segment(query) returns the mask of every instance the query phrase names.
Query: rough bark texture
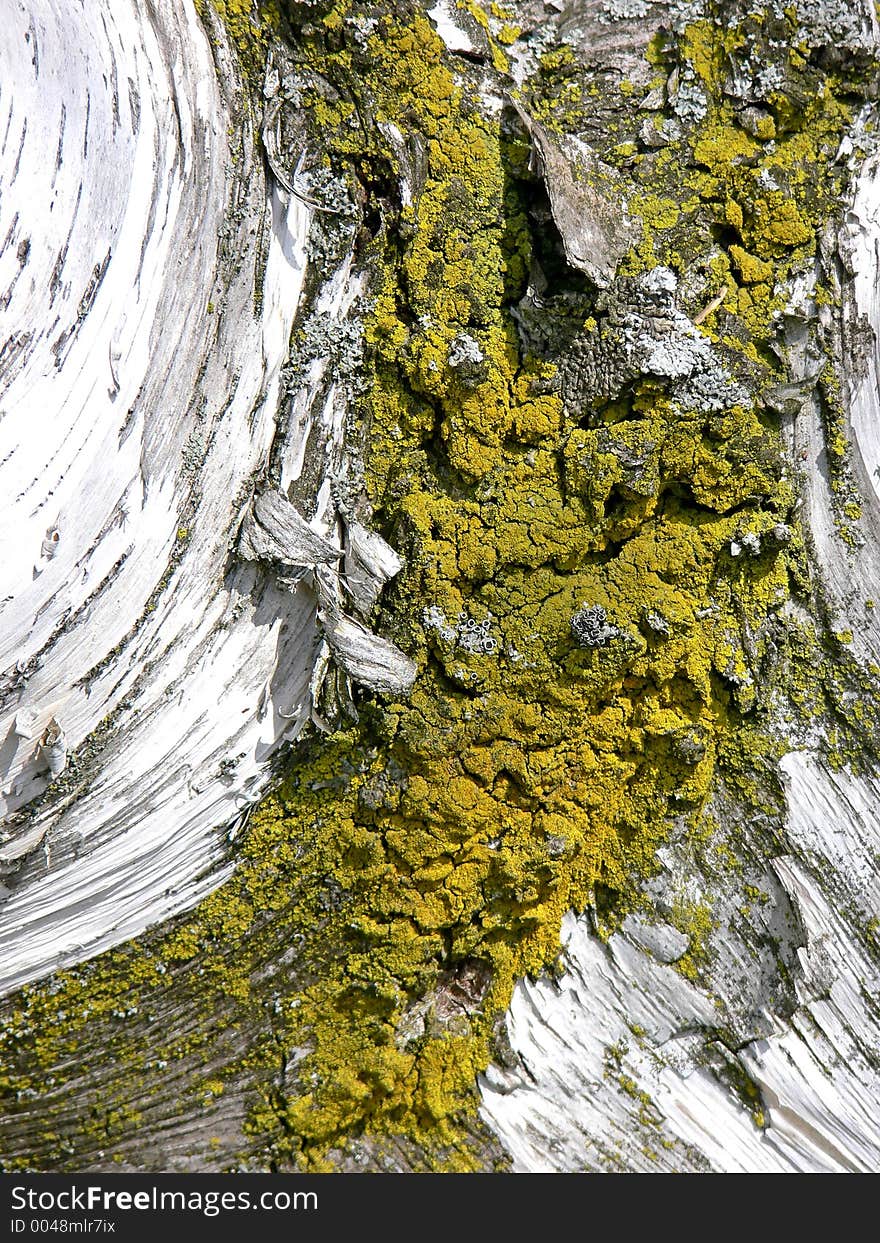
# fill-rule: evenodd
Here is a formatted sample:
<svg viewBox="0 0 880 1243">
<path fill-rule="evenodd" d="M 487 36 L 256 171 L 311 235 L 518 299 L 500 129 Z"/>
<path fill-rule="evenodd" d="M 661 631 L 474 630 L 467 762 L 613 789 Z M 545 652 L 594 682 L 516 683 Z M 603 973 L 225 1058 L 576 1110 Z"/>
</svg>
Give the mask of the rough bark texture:
<svg viewBox="0 0 880 1243">
<path fill-rule="evenodd" d="M 261 3 L 170 0 L 77 8 L 11 2 L 0 76 L 0 414 L 5 581 L 0 602 L 2 830 L 2 1158 L 5 1169 L 868 1170 L 880 1167 L 878 680 L 880 673 L 880 429 L 876 23 L 870 6 L 619 2 Z"/>
</svg>

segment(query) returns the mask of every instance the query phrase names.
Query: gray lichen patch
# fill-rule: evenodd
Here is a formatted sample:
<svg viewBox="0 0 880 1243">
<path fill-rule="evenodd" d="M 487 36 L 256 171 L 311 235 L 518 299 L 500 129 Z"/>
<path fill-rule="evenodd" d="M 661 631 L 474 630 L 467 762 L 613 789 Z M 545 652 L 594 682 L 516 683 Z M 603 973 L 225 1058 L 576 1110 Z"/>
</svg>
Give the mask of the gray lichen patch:
<svg viewBox="0 0 880 1243">
<path fill-rule="evenodd" d="M 578 646 L 585 648 L 603 647 L 622 633 L 617 627 L 608 623 L 606 611 L 601 605 L 584 605 L 571 618 L 570 626 L 572 635 Z"/>
</svg>

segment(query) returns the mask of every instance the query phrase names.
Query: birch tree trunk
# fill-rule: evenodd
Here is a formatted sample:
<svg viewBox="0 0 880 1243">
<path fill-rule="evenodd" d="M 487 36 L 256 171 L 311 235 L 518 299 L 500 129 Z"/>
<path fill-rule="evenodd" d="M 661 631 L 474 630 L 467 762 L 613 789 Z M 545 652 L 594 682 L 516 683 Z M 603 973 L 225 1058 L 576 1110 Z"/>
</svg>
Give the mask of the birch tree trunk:
<svg viewBox="0 0 880 1243">
<path fill-rule="evenodd" d="M 0 647 L 0 956 L 3 1170 L 877 1170 L 880 1166 L 880 777 L 878 771 L 880 492 L 878 38 L 873 6 L 633 0 L 441 0 L 435 5 L 327 0 L 121 0 L 84 6 L 2 0 L 0 208 Z"/>
</svg>

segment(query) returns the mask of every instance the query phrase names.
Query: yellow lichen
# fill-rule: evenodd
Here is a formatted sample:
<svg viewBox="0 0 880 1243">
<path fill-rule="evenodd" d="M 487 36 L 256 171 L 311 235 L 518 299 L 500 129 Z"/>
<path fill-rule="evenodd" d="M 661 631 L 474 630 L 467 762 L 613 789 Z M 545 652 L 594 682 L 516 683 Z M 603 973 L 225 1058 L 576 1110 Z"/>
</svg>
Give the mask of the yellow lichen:
<svg viewBox="0 0 880 1243">
<path fill-rule="evenodd" d="M 509 309 L 525 289 L 532 255 L 526 210 L 508 173 L 514 142 L 453 71 L 441 42 L 422 13 L 375 15 L 365 64 L 345 44 L 347 6 L 334 7 L 301 51 L 354 95 L 304 94 L 303 113 L 320 135 L 328 165 L 380 182 L 398 159 L 376 131 L 350 123 L 367 115 L 418 139 L 425 153 L 425 179 L 413 201 L 362 243 L 373 286 L 366 332 L 371 367 L 363 407 L 366 484 L 375 522 L 407 558 L 405 570 L 387 592 L 378 623 L 415 657 L 420 673 L 408 702 L 362 698 L 357 722 L 299 750 L 281 787 L 254 813 L 231 880 L 167 933 L 143 939 L 13 999 L 6 1035 L 19 1049 L 6 1094 L 38 1091 L 44 1070 L 72 1065 L 81 1032 L 104 1032 L 100 1056 L 143 1076 L 156 1051 L 130 1014 L 179 987 L 192 1020 L 164 1042 L 161 1060 L 203 1067 L 192 1088 L 205 1103 L 221 1094 L 227 1076 L 247 1075 L 257 1098 L 247 1126 L 271 1163 L 326 1166 L 329 1151 L 357 1133 L 413 1137 L 436 1168 L 470 1167 L 475 1159 L 458 1121 L 492 1052 L 493 1026 L 517 979 L 556 963 L 562 915 L 593 905 L 609 930 L 632 907 L 673 818 L 707 832 L 701 813 L 718 771 L 746 804 L 767 798 L 754 772 L 778 757 L 760 727 L 767 625 L 790 595 L 803 549 L 781 463 L 778 432 L 757 402 L 716 410 L 682 410 L 657 383 L 644 379 L 577 418 L 563 407 L 551 364 L 524 354 Z M 764 375 L 779 285 L 810 252 L 832 188 L 817 188 L 817 172 L 829 166 L 847 110 L 829 91 L 814 95 L 800 120 L 775 100 L 776 152 L 744 133 L 718 86 L 726 60 L 746 36 L 705 22 L 688 25 L 679 52 L 707 91 L 708 113 L 692 135 L 658 153 L 644 181 L 635 163 L 630 210 L 643 220 L 643 235 L 621 269 L 634 275 L 664 260 L 683 277 L 702 264 L 702 305 L 720 294 L 718 348 Z M 691 942 L 678 968 L 695 980 L 707 966 L 713 915 L 704 904 L 678 905 L 672 918 Z M 571 620 L 583 608 L 604 610 L 614 638 L 579 647 Z M 549 125 L 582 94 L 575 78 L 546 90 L 534 110 Z M 126 1083 L 102 1083 L 101 1123 L 112 1136 L 125 1126 Z M 545 75 L 579 72 L 567 44 L 542 57 Z M 207 1046 L 235 1033 L 245 1045 L 209 1072 Z M 504 43 L 506 14 L 465 7 Z M 469 971 L 483 982 L 466 1006 L 449 1003 Z M 734 558 L 730 547 L 746 533 L 760 538 L 760 555 Z M 810 636 L 791 636 L 790 651 L 812 666 Z M 270 964 L 290 961 L 294 979 L 275 989 Z M 790 699 L 807 713 L 812 695 L 792 677 Z M 468 373 L 450 361 L 465 338 L 473 365 Z M 597 305 L 582 328 L 587 338 L 601 338 Z M 68 1131 L 77 1142 L 94 1122 L 83 1116 Z M 491 645 L 462 641 L 482 624 Z M 661 67 L 665 53 L 658 39 L 648 57 Z M 772 531 L 789 522 L 790 539 L 774 542 Z M 294 1049 L 302 1060 L 278 1079 Z"/>
</svg>

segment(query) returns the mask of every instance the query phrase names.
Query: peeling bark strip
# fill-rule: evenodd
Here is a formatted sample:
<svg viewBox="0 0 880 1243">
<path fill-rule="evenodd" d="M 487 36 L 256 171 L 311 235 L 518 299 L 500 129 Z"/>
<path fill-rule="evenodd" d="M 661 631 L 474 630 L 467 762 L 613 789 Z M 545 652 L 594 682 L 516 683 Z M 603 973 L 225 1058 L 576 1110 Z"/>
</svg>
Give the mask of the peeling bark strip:
<svg viewBox="0 0 880 1243">
<path fill-rule="evenodd" d="M 344 616 L 328 608 L 319 614 L 327 640 L 342 667 L 357 682 L 379 692 L 391 695 L 406 695 L 411 691 L 416 675 L 416 665 L 393 644 L 369 631 L 355 620 Z"/>
<path fill-rule="evenodd" d="M 877 28 L 871 6 L 617 3 L 260 4 L 200 1 L 201 27 L 178 0 L 67 16 L 33 0 L 33 64 L 0 47 L 0 92 L 15 84 L 0 162 L 0 294 L 5 330 L 0 467 L 9 513 L 0 619 L 5 898 L 0 943 L 4 987 L 80 962 L 5 1001 L 2 1139 L 7 1168 L 871 1170 L 880 1167 L 879 714 L 879 541 Z M 283 783 L 267 797 L 268 759 L 290 741 Z M 57 205 L 34 223 L 48 177 L 57 179 Z M 189 913 L 123 945 L 126 937 L 189 906 Z"/>
<path fill-rule="evenodd" d="M 629 220 L 621 188 L 615 181 L 612 170 L 598 161 L 589 147 L 568 135 L 555 140 L 519 106 L 517 110 L 534 142 L 538 168 L 544 180 L 550 201 L 552 217 L 562 239 L 566 259 L 570 266 L 585 273 L 600 288 L 608 287 L 614 277 L 619 263 L 639 237 L 639 222 Z"/>
<path fill-rule="evenodd" d="M 368 529 L 355 520 L 346 524 L 347 545 L 345 587 L 352 597 L 359 611 L 366 616 L 375 605 L 384 586 L 399 574 L 403 567 L 403 562 L 393 548 L 377 533 Z"/>
<path fill-rule="evenodd" d="M 259 493 L 244 521 L 239 542 L 239 552 L 246 559 L 256 560 L 264 558 L 276 561 L 284 565 L 315 569 L 321 565 L 335 563 L 342 555 L 342 550 L 323 538 L 312 529 L 283 494 L 276 491 Z"/>
</svg>

